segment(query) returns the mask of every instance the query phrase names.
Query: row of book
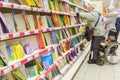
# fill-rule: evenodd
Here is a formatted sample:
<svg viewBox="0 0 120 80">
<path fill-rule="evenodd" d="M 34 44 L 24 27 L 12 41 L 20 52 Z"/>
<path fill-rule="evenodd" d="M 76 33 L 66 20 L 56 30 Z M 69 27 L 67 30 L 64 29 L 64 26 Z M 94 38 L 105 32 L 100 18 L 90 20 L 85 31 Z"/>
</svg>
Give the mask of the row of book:
<svg viewBox="0 0 120 80">
<path fill-rule="evenodd" d="M 67 16 L 63 15 L 52 14 L 52 16 L 42 15 L 28 14 L 27 15 L 25 11 L 21 11 L 23 12 L 20 14 L 15 14 L 15 13 L 12 9 L 11 13 L 4 13 L 0 12 L 0 21 L 1 19 L 0 26 L 0 34 L 15 32 L 30 30 L 41 29 L 49 28 L 54 27 L 70 26 L 71 25 L 79 24 L 83 22 L 84 22 L 84 20 L 76 18 L 72 16 L 71 17 L 66 15 Z"/>
<path fill-rule="evenodd" d="M 33 60 L 29 62 L 24 65 L 23 65 L 16 69 L 5 75 L 1 80 L 26 80 L 29 78 L 31 78 L 37 76 L 41 74 L 45 71 L 46 71 L 60 58 L 57 58 L 64 55 L 66 51 L 70 50 L 70 48 L 71 48 L 82 41 L 84 38 L 85 37 L 81 35 L 77 37 L 74 40 L 70 41 L 68 41 L 62 45 L 58 46 L 57 48 L 57 52 L 54 51 L 56 50 L 53 50 Z M 48 74 L 47 75 L 43 80 L 49 80 L 47 79 L 52 80 L 56 75 L 61 73 L 61 69 L 63 69 L 63 68 L 66 64 L 70 64 L 70 62 L 72 62 L 78 54 L 79 52 L 78 53 L 79 48 L 77 48 L 71 52 L 68 52 L 70 53 L 66 55 L 65 58 L 63 58 L 60 64 L 53 70 Z M 81 44 L 80 47 L 80 49 L 83 49 L 84 48 L 84 44 Z"/>
<path fill-rule="evenodd" d="M 32 6 L 30 7 L 35 7 L 44 8 L 48 10 L 54 10 L 64 12 L 69 12 L 74 14 L 76 11 L 75 6 L 72 6 L 67 3 L 65 3 L 61 0 L 2 0 L 0 1 L 15 3 L 23 5 Z M 71 2 L 77 5 L 82 6 L 84 1 L 82 0 L 68 0 Z"/>
<path fill-rule="evenodd" d="M 73 36 L 79 32 L 79 27 L 76 27 L 67 29 L 52 31 L 50 32 L 40 33 L 29 38 L 29 36 L 24 38 L 18 39 L 16 39 L 5 41 L 4 47 L 2 44 L 1 47 L 2 47 L 1 50 L 4 49 L 4 51 L 1 51 L 1 52 L 2 61 L 3 59 L 6 64 L 2 65 L 4 64 L 1 64 L 1 67 L 7 66 L 5 65 L 8 64 L 6 62 L 22 59 L 25 55 L 27 55 L 32 54 L 35 50 L 39 49 L 43 49 L 52 44 L 59 44 L 59 41 L 69 38 L 72 36 Z M 73 42 L 72 44 L 74 47 L 75 43 L 75 42 Z M 69 42 L 66 43 L 68 44 L 65 46 L 69 45 Z M 31 41 L 35 41 L 35 43 L 34 43 Z M 66 49 L 66 50 L 70 50 L 68 49 L 70 48 Z M 77 39 L 80 40 L 80 38 Z M 37 46 L 37 48 L 34 47 Z M 76 42 L 78 42 L 77 40 Z"/>
</svg>

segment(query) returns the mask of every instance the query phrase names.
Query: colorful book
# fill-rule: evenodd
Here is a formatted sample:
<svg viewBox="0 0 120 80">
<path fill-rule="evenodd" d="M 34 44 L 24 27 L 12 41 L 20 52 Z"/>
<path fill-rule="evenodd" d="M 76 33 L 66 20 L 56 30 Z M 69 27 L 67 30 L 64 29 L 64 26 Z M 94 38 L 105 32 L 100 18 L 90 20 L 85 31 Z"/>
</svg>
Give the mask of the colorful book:
<svg viewBox="0 0 120 80">
<path fill-rule="evenodd" d="M 42 63 L 44 70 L 48 70 L 51 65 L 53 64 L 52 55 L 53 54 L 49 53 L 47 54 L 42 56 L 41 59 L 42 59 Z"/>
<path fill-rule="evenodd" d="M 15 77 L 21 80 L 27 80 L 27 78 L 17 70 L 13 70 L 12 73 Z"/>
<path fill-rule="evenodd" d="M 48 0 L 41 0 L 43 1 L 43 5 L 45 9 L 49 10 L 50 9 Z"/>
<path fill-rule="evenodd" d="M 23 19 L 21 14 L 16 14 L 15 16 L 14 14 L 16 21 L 16 22 L 18 26 L 18 30 L 21 31 L 26 31 L 27 30 L 25 24 L 24 19 Z"/>
<path fill-rule="evenodd" d="M 42 49 L 46 48 L 45 41 L 43 34 L 44 33 L 40 33 L 36 35 L 38 36 L 37 37 L 39 48 Z"/>
<path fill-rule="evenodd" d="M 16 32 L 12 15 L 11 13 L 4 13 L 3 15 L 4 15 L 5 18 L 7 22 L 11 28 L 12 30 L 12 32 Z M 2 29 L 0 29 L 1 31 Z M 2 28 L 0 27 L 0 28 Z"/>
<path fill-rule="evenodd" d="M 0 11 L 0 23 L 1 23 L 0 27 L 3 27 L 1 28 L 0 29 L 3 29 L 1 30 L 0 31 L 3 33 L 8 33 L 12 32 L 12 30 L 8 23 L 7 22 L 5 18 Z"/>
<path fill-rule="evenodd" d="M 47 33 L 43 33 L 46 43 L 47 46 L 51 44 L 52 44 L 52 36 L 50 32 L 45 32 Z"/>
</svg>

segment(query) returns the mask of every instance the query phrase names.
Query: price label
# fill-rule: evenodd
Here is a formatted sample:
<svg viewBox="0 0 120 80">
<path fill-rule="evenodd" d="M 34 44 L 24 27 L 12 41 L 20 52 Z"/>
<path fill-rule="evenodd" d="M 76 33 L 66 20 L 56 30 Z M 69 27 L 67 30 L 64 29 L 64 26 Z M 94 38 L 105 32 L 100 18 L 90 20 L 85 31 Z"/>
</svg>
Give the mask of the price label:
<svg viewBox="0 0 120 80">
<path fill-rule="evenodd" d="M 5 36 L 1 36 L 1 40 L 9 39 L 9 36 L 7 35 L 3 35 Z"/>
<path fill-rule="evenodd" d="M 36 30 L 35 29 L 35 33 L 38 33 L 40 31 Z"/>
<path fill-rule="evenodd" d="M 22 65 L 21 64 L 19 61 L 18 63 L 14 64 L 14 68 L 16 68 Z"/>
<path fill-rule="evenodd" d="M 18 9 L 21 9 L 21 6 L 19 5 L 14 6 Z"/>
<path fill-rule="evenodd" d="M 27 58 L 28 62 L 32 60 L 34 58 L 32 56 Z"/>
<path fill-rule="evenodd" d="M 39 54 L 37 52 L 34 56 L 35 58 L 39 57 Z"/>
<path fill-rule="evenodd" d="M 6 4 L 7 9 L 8 8 L 11 8 L 11 5 L 10 4 Z"/>
<path fill-rule="evenodd" d="M 30 33 L 31 32 L 27 31 L 26 30 L 25 35 L 30 35 Z"/>
<path fill-rule="evenodd" d="M 4 74 L 8 73 L 8 72 L 12 71 L 12 66 L 9 67 L 5 69 L 4 70 Z"/>
<path fill-rule="evenodd" d="M 12 35 L 15 37 L 19 37 L 20 36 L 19 33 L 16 33 Z"/>
</svg>

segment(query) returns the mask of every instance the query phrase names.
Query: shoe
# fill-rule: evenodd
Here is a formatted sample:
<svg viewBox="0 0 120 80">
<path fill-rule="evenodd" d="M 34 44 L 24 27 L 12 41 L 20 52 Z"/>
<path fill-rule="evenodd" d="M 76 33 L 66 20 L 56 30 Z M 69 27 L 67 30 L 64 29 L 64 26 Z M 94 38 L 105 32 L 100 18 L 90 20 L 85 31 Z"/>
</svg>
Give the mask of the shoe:
<svg viewBox="0 0 120 80">
<path fill-rule="evenodd" d="M 96 64 L 100 66 L 103 66 L 104 65 L 104 61 L 99 58 L 96 59 Z"/>
<path fill-rule="evenodd" d="M 87 63 L 90 64 L 95 64 L 96 62 L 96 60 L 92 59 L 90 59 L 90 61 L 89 59 Z"/>
</svg>

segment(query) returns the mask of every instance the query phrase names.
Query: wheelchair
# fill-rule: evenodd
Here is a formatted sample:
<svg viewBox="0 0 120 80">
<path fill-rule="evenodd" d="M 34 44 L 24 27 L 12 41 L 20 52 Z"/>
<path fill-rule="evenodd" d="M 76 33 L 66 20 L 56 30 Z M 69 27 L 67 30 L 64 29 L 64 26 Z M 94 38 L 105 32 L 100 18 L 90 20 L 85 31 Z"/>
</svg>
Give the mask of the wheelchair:
<svg viewBox="0 0 120 80">
<path fill-rule="evenodd" d="M 120 43 L 118 43 L 117 39 L 119 35 L 118 31 L 117 33 L 116 30 L 112 29 L 111 29 L 108 34 L 108 37 L 106 41 L 107 43 L 107 45 L 102 46 L 104 45 L 100 45 L 99 50 L 99 54 L 100 52 L 104 53 L 105 60 L 110 64 L 114 64 L 112 65 L 119 63 L 120 59 Z"/>
</svg>

